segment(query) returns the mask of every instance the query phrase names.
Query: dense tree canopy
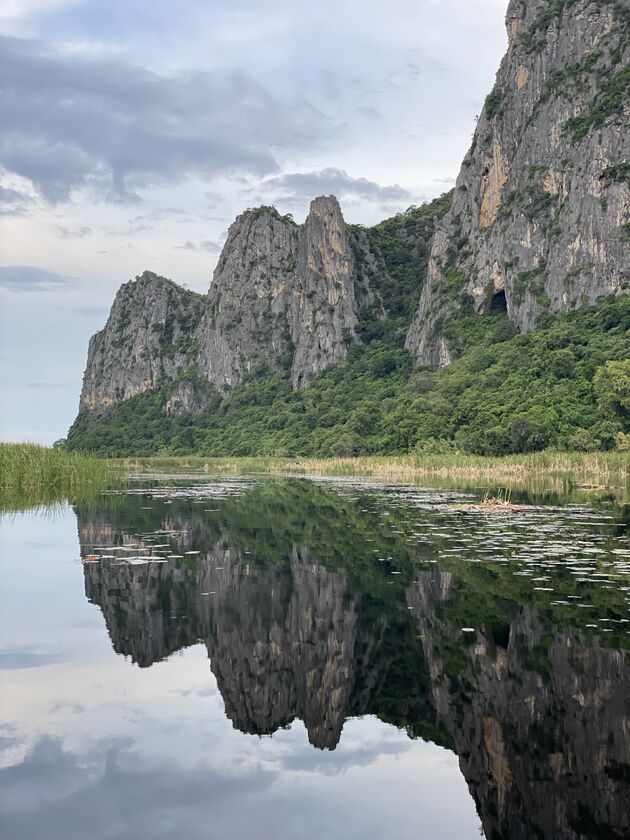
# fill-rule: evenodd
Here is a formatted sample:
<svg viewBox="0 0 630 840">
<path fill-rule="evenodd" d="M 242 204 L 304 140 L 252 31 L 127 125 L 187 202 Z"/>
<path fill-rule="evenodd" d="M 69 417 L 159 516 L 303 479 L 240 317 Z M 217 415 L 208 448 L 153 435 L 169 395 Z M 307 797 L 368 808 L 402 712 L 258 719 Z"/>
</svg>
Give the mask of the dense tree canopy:
<svg viewBox="0 0 630 840">
<path fill-rule="evenodd" d="M 410 357 L 401 344 L 400 329 L 369 342 L 352 346 L 345 362 L 320 374 L 307 389 L 293 392 L 287 372 L 272 374 L 262 365 L 223 400 L 214 395 L 205 411 L 197 416 L 168 417 L 162 408 L 173 386 L 139 395 L 99 418 L 83 412 L 69 431 L 68 446 L 113 455 L 183 454 L 193 452 L 215 456 L 392 454 L 413 451 L 442 452 L 455 451 L 493 455 L 535 451 L 549 447 L 583 450 L 622 448 L 630 429 L 630 296 L 606 297 L 597 305 L 546 319 L 537 331 L 516 336 L 503 310 L 482 315 L 460 312 L 456 326 L 461 357 L 443 370 L 412 369 Z"/>
</svg>

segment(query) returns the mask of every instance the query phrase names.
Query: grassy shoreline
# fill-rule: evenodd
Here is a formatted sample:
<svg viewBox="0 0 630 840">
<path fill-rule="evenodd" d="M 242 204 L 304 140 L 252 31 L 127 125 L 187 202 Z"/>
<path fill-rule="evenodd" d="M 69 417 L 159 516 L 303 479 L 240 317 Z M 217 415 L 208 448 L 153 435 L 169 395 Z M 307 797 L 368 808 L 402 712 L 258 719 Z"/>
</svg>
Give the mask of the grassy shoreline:
<svg viewBox="0 0 630 840">
<path fill-rule="evenodd" d="M 145 458 L 126 458 L 116 462 L 128 470 L 137 471 L 174 469 L 239 474 L 255 472 L 259 473 L 334 476 L 357 476 L 398 479 L 428 478 L 503 481 L 548 477 L 566 478 L 581 484 L 599 484 L 611 482 L 626 484 L 630 483 L 630 453 L 620 452 L 574 453 L 542 452 L 523 455 L 492 457 L 465 455 L 420 455 L 345 457 L 324 459 L 260 457 L 250 458 L 205 458 L 201 456 L 156 456 Z"/>
<path fill-rule="evenodd" d="M 94 495 L 121 482 L 123 477 L 121 469 L 113 462 L 90 454 L 69 452 L 29 443 L 0 443 L 0 510 L 18 510 L 43 504 L 47 505 L 77 496 Z"/>
<path fill-rule="evenodd" d="M 0 510 L 15 510 L 96 495 L 109 488 L 122 486 L 129 473 L 182 473 L 243 475 L 252 474 L 369 478 L 397 482 L 425 481 L 453 486 L 483 486 L 499 484 L 514 487 L 563 490 L 568 487 L 588 489 L 620 489 L 627 498 L 630 494 L 630 454 L 625 452 L 571 453 L 549 451 L 516 456 L 491 457 L 455 454 L 348 457 L 322 459 L 269 457 L 217 458 L 198 456 L 159 456 L 121 459 L 107 459 L 89 454 L 48 448 L 33 444 L 0 444 Z"/>
</svg>

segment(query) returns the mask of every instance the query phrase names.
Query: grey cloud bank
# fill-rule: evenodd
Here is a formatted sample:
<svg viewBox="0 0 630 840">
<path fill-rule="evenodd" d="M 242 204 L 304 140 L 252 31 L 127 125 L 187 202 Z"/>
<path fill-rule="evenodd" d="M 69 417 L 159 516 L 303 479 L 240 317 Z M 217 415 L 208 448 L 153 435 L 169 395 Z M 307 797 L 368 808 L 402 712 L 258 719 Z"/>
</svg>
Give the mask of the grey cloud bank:
<svg viewBox="0 0 630 840">
<path fill-rule="evenodd" d="M 223 173 L 240 171 L 261 176 L 279 170 L 273 150 L 290 145 L 294 149 L 315 147 L 333 128 L 325 115 L 299 97 L 284 102 L 243 72 L 205 72 L 167 77 L 114 61 L 89 61 L 58 53 L 38 42 L 4 37 L 0 39 L 0 73 L 3 79 L 0 98 L 4 127 L 0 148 L 0 164 L 8 171 L 29 179 L 49 202 L 67 201 L 75 188 L 89 186 L 113 200 L 134 200 L 138 189 L 178 182 L 193 176 L 209 179 Z"/>
<path fill-rule="evenodd" d="M 410 192 L 398 185 L 381 186 L 376 182 L 363 177 L 353 177 L 343 170 L 332 167 L 318 171 L 299 173 L 288 173 L 267 179 L 262 188 L 268 188 L 272 191 L 278 190 L 290 199 L 303 203 L 320 194 L 334 194 L 340 199 L 347 197 L 379 202 L 400 201 L 404 202 L 410 199 Z"/>
<path fill-rule="evenodd" d="M 0 288 L 13 292 L 23 293 L 30 292 L 49 292 L 62 290 L 72 286 L 76 283 L 76 278 L 63 275 L 42 268 L 31 266 L 1 266 L 0 271 Z"/>
</svg>

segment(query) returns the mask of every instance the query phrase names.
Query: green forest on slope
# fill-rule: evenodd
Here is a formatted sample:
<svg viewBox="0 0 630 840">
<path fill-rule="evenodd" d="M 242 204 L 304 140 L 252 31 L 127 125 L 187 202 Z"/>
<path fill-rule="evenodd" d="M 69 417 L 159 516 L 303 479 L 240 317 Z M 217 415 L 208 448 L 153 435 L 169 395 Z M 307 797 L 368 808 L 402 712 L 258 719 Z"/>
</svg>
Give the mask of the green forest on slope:
<svg viewBox="0 0 630 840">
<path fill-rule="evenodd" d="M 628 447 L 630 424 L 630 295 L 604 298 L 595 306 L 543 319 L 537 331 L 517 336 L 504 311 L 491 311 L 482 316 L 466 311 L 457 316 L 463 354 L 442 370 L 412 369 L 410 357 L 403 347 L 400 326 L 395 320 L 384 324 L 381 337 L 351 347 L 346 361 L 320 374 L 306 390 L 292 391 L 289 370 L 274 374 L 261 365 L 223 400 L 213 394 L 205 411 L 197 416 L 168 417 L 162 408 L 175 385 L 136 396 L 97 419 L 87 411 L 80 414 L 69 432 L 67 446 L 113 456 L 198 453 L 210 456 L 394 454 L 408 452 L 462 452 L 490 455 L 529 452 L 550 447 L 585 451 Z M 193 368 L 183 375 L 207 387 Z"/>
<path fill-rule="evenodd" d="M 99 415 L 82 411 L 68 433 L 67 447 L 112 456 L 198 453 L 207 456 L 338 456 L 380 454 L 461 452 L 483 455 L 517 454 L 551 448 L 580 451 L 630 449 L 630 295 L 608 296 L 589 308 L 542 318 L 536 331 L 520 336 L 501 305 L 479 316 L 464 294 L 460 309 L 441 326 L 458 358 L 443 370 L 413 369 L 409 353 L 404 348 L 405 336 L 419 298 L 436 222 L 449 208 L 452 192 L 430 203 L 409 210 L 366 230 L 372 249 L 381 255 L 383 271 L 374 272 L 369 281 L 381 300 L 363 315 L 357 331 L 361 342 L 350 347 L 346 361 L 319 374 L 305 390 L 292 390 L 288 358 L 286 370 L 275 372 L 261 364 L 223 398 L 214 392 L 193 365 L 166 387 L 138 395 Z M 167 416 L 163 407 L 181 380 L 187 379 L 210 398 L 206 409 L 198 415 Z"/>
</svg>

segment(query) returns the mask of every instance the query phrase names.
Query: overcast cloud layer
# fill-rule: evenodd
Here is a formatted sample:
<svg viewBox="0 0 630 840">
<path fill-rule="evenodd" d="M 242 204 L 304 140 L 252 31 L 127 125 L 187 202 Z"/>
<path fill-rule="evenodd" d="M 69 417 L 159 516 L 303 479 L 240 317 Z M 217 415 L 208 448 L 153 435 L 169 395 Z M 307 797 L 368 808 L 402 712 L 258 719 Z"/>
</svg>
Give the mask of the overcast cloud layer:
<svg viewBox="0 0 630 840">
<path fill-rule="evenodd" d="M 321 1 L 317 4 L 284 0 L 188 0 L 184 5 L 165 0 L 6 0 L 0 4 L 0 266 L 1 343 L 0 348 L 1 438 L 52 441 L 64 434 L 75 413 L 89 335 L 102 325 L 117 286 L 148 267 L 202 292 L 206 290 L 229 224 L 246 207 L 272 203 L 302 221 L 315 195 L 336 193 L 348 220 L 368 224 L 440 194 L 452 185 L 506 43 L 503 20 L 507 0 L 395 0 L 386 7 L 374 0 Z"/>
</svg>

